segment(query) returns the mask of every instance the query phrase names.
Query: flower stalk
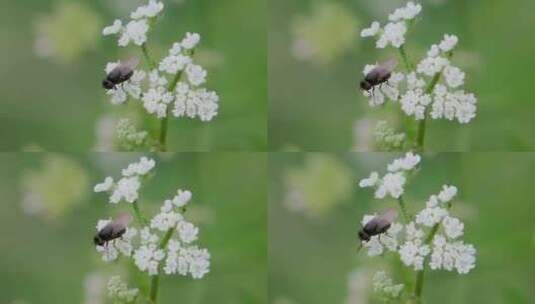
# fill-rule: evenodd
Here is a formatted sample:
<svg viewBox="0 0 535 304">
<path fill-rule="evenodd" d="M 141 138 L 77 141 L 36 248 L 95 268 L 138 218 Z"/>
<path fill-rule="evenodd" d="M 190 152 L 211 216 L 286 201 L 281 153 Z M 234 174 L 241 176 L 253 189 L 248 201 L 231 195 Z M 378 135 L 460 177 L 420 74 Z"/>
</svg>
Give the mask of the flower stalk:
<svg viewBox="0 0 535 304">
<path fill-rule="evenodd" d="M 149 292 L 151 304 L 155 304 L 157 303 L 157 299 L 159 288 L 159 278 L 160 278 L 159 274 L 161 269 L 161 264 L 159 268 L 158 274 L 152 276 L 150 287 L 150 292 Z M 176 227 L 171 227 L 166 233 L 159 246 L 160 249 L 165 249 L 174 232 L 176 229 Z"/>
<path fill-rule="evenodd" d="M 422 5 L 409 1 L 406 6 L 397 9 L 389 15 L 387 23 L 383 25 L 377 21 L 373 21 L 370 26 L 361 31 L 361 37 L 376 37 L 376 48 L 383 49 L 390 46 L 396 49 L 402 63 L 402 71 L 397 71 L 390 60 L 365 66 L 363 70 L 364 75 L 372 80 L 378 75 L 388 81 L 383 85 L 383 81 L 379 81 L 367 91 L 362 92 L 369 99 L 368 103 L 372 107 L 379 107 L 390 101 L 400 106 L 403 115 L 415 119 L 405 126 L 405 135 L 409 137 L 404 146 L 416 152 L 424 152 L 427 119 L 446 119 L 450 121 L 456 120 L 463 125 L 469 122 L 476 116 L 477 106 L 477 99 L 472 93 L 468 93 L 460 87 L 464 84 L 465 73 L 449 61 L 458 41 L 457 35 L 445 34 L 440 42 L 431 45 L 427 52 L 425 57 L 413 64 L 406 50 L 406 35 L 422 10 Z M 401 146 L 393 143 L 377 141 L 383 144 L 383 150 L 398 150 Z"/>
</svg>

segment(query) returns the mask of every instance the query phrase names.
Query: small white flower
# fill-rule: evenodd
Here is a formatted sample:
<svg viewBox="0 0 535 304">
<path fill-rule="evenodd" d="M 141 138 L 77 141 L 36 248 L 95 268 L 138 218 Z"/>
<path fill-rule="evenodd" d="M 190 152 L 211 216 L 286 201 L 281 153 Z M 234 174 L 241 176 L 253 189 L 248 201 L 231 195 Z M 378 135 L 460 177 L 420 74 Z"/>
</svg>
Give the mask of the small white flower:
<svg viewBox="0 0 535 304">
<path fill-rule="evenodd" d="M 463 235 L 464 224 L 458 219 L 456 218 L 447 216 L 443 219 L 442 223 L 444 227 L 444 230 L 447 236 L 451 239 L 455 239 Z"/>
<path fill-rule="evenodd" d="M 132 203 L 137 200 L 138 196 L 138 191 L 140 187 L 140 182 L 137 176 L 127 177 L 121 178 L 118 182 L 116 187 L 110 197 L 110 203 L 118 203 L 123 199 L 127 202 Z"/>
<path fill-rule="evenodd" d="M 419 163 L 421 159 L 420 155 L 416 154 L 411 153 L 413 152 L 409 152 L 402 158 L 396 159 L 391 163 L 387 166 L 387 170 L 391 172 L 405 171 L 409 171 L 415 168 Z"/>
<path fill-rule="evenodd" d="M 169 55 L 177 55 L 181 53 L 182 51 L 182 47 L 180 43 L 178 42 L 174 42 L 170 50 L 169 51 Z"/>
<path fill-rule="evenodd" d="M 154 0 L 150 0 L 148 4 L 147 5 L 138 7 L 135 11 L 131 13 L 130 17 L 133 19 L 150 18 L 154 17 L 160 13 L 163 9 L 164 6 L 162 2 L 158 2 Z"/>
<path fill-rule="evenodd" d="M 122 282 L 120 276 L 114 276 L 109 279 L 107 286 L 109 296 L 113 297 L 121 302 L 130 303 L 135 300 L 138 295 L 139 291 L 137 288 L 129 289 L 126 283 Z"/>
<path fill-rule="evenodd" d="M 458 241 L 450 243 L 447 242 L 445 237 L 441 235 L 436 235 L 433 240 L 434 247 L 431 255 L 431 259 L 429 264 L 431 269 L 435 270 L 440 269 L 451 271 L 455 268 L 459 274 L 465 274 L 475 267 L 476 258 L 475 257 L 476 251 L 472 244 L 465 244 L 461 241 Z"/>
<path fill-rule="evenodd" d="M 179 92 L 176 96 L 175 101 L 175 106 L 172 114 L 176 117 L 181 117 L 186 116 L 190 118 L 194 118 L 198 116 L 201 121 L 209 121 L 217 115 L 219 97 L 215 92 L 204 90 L 206 89 L 199 89 L 195 90 L 189 90 L 184 94 Z M 185 86 L 179 86 L 183 88 Z"/>
<path fill-rule="evenodd" d="M 400 8 L 396 9 L 393 13 L 389 15 L 389 21 L 409 20 L 413 19 L 421 12 L 422 8 L 423 7 L 419 4 L 414 4 L 413 2 L 409 1 L 405 7 Z"/>
<path fill-rule="evenodd" d="M 411 72 L 406 76 L 407 82 L 407 86 L 409 90 L 413 90 L 422 89 L 425 85 L 425 81 L 422 79 L 417 77 L 417 76 L 415 72 Z"/>
<path fill-rule="evenodd" d="M 149 86 L 152 88 L 161 87 L 165 86 L 168 82 L 166 78 L 162 76 L 159 75 L 158 70 L 155 69 L 150 72 L 148 76 L 149 78 Z"/>
<path fill-rule="evenodd" d="M 402 96 L 400 100 L 401 108 L 407 115 L 412 116 L 417 120 L 421 120 L 425 118 L 426 107 L 431 103 L 432 99 L 429 94 L 423 94 L 421 90 L 417 89 L 418 90 L 409 90 Z"/>
<path fill-rule="evenodd" d="M 420 240 L 423 238 L 424 234 L 423 230 L 417 228 L 414 222 L 409 222 L 411 223 L 407 224 L 405 228 L 406 232 L 406 238 L 409 240 Z"/>
<path fill-rule="evenodd" d="M 369 28 L 366 28 L 362 30 L 360 34 L 362 38 L 363 37 L 369 37 L 374 36 L 379 32 L 380 28 L 380 23 L 376 21 L 373 21 Z"/>
<path fill-rule="evenodd" d="M 427 57 L 435 57 L 439 56 L 439 55 L 441 51 L 438 45 L 434 44 L 433 43 L 427 53 Z"/>
<path fill-rule="evenodd" d="M 125 91 L 119 86 L 116 86 L 116 88 L 111 90 L 107 90 L 106 93 L 107 95 L 111 96 L 111 103 L 115 105 L 124 103 L 127 99 L 127 95 Z"/>
<path fill-rule="evenodd" d="M 418 239 L 414 241 L 408 241 L 401 245 L 399 250 L 400 258 L 403 263 L 408 266 L 412 266 L 416 270 L 423 270 L 423 263 L 425 258 L 431 251 L 429 245 L 421 245 L 421 243 Z"/>
<path fill-rule="evenodd" d="M 206 77 L 207 73 L 201 66 L 193 64 L 189 64 L 186 68 L 186 72 L 188 79 L 189 82 L 194 86 L 198 86 L 202 84 L 206 81 Z"/>
<path fill-rule="evenodd" d="M 111 177 L 106 177 L 104 181 L 103 182 L 96 185 L 95 184 L 94 191 L 95 192 L 104 192 L 108 191 L 112 188 L 113 184 L 113 178 Z"/>
<path fill-rule="evenodd" d="M 182 220 L 184 218 L 179 213 L 171 212 L 166 212 L 164 213 L 160 213 L 155 216 L 151 221 L 151 228 L 156 229 L 160 231 L 166 231 L 176 226 L 178 222 Z"/>
<path fill-rule="evenodd" d="M 452 66 L 447 66 L 444 70 L 443 72 L 446 82 L 451 88 L 455 88 L 464 84 L 465 73 L 460 70 L 459 68 Z"/>
<path fill-rule="evenodd" d="M 146 19 L 141 19 L 136 21 L 135 20 L 131 21 L 126 25 L 126 29 L 122 34 L 119 40 L 118 44 L 123 47 L 127 46 L 131 40 L 135 45 L 141 46 L 147 39 L 146 34 L 149 28 Z"/>
<path fill-rule="evenodd" d="M 191 57 L 180 54 L 177 55 L 171 55 L 167 57 L 166 57 L 160 62 L 159 66 L 159 70 L 171 74 L 175 74 L 179 71 L 185 70 L 183 69 L 192 62 L 192 61 Z"/>
<path fill-rule="evenodd" d="M 389 44 L 397 48 L 401 47 L 405 42 L 405 38 L 404 36 L 407 30 L 406 26 L 404 22 L 398 22 L 396 23 L 388 23 L 384 28 L 383 32 L 379 38 L 376 43 L 376 48 L 385 48 Z"/>
<path fill-rule="evenodd" d="M 180 43 L 183 48 L 190 50 L 196 47 L 197 45 L 200 41 L 200 35 L 196 33 L 192 33 L 188 32 Z"/>
<path fill-rule="evenodd" d="M 190 243 L 196 240 L 197 240 L 199 229 L 196 227 L 191 223 L 184 221 L 180 221 L 177 226 L 177 230 L 179 234 L 180 240 L 185 243 Z"/>
<path fill-rule="evenodd" d="M 427 57 L 420 62 L 417 66 L 417 72 L 420 73 L 424 74 L 428 76 L 433 76 L 437 73 L 441 72 L 445 67 L 449 65 L 449 60 L 443 57 L 439 56 L 435 57 Z"/>
<path fill-rule="evenodd" d="M 387 173 L 382 179 L 380 183 L 375 192 L 375 198 L 381 199 L 388 195 L 392 196 L 392 197 L 397 199 L 403 194 L 404 190 L 403 188 L 405 183 L 406 179 L 402 173 L 396 172 L 398 173 Z"/>
<path fill-rule="evenodd" d="M 438 198 L 441 202 L 445 203 L 449 202 L 455 197 L 457 193 L 457 189 L 455 186 L 443 185 L 441 192 L 438 194 Z"/>
<path fill-rule="evenodd" d="M 110 245 L 106 246 L 96 246 L 96 248 L 97 252 L 101 253 L 102 257 L 103 262 L 109 262 L 114 261 L 118 258 L 119 254 L 119 251 L 113 246 L 108 246 Z"/>
<path fill-rule="evenodd" d="M 155 114 L 158 118 L 162 118 L 167 116 L 167 104 L 163 102 L 163 100 L 165 89 L 160 87 L 158 88 L 151 88 L 144 94 L 142 99 L 143 103 L 143 107 L 145 108 L 147 112 L 151 114 Z"/>
<path fill-rule="evenodd" d="M 448 213 L 446 209 L 438 207 L 434 207 L 430 208 L 426 208 L 416 215 L 416 223 L 429 227 L 431 227 L 439 223 L 442 219 L 448 215 Z"/>
<path fill-rule="evenodd" d="M 368 187 L 372 187 L 376 185 L 379 181 L 379 176 L 377 172 L 372 172 L 369 177 L 364 179 L 360 180 L 359 185 L 359 187 L 363 188 Z"/>
<path fill-rule="evenodd" d="M 436 195 L 431 195 L 427 202 L 426 203 L 426 207 L 428 208 L 432 208 L 438 206 L 439 204 L 438 196 Z"/>
<path fill-rule="evenodd" d="M 371 97 L 369 100 L 369 105 L 372 107 L 378 106 L 383 104 L 385 101 L 385 97 L 383 93 L 379 90 L 375 90 L 371 92 L 365 91 L 362 93 L 367 97 Z"/>
<path fill-rule="evenodd" d="M 176 206 L 180 208 L 183 207 L 190 201 L 192 197 L 192 193 L 188 190 L 182 190 L 180 188 L 177 192 L 177 195 L 173 198 L 172 203 Z"/>
<path fill-rule="evenodd" d="M 145 175 L 153 169 L 155 165 L 155 161 L 153 159 L 149 159 L 146 157 L 141 157 L 139 161 L 140 162 L 129 164 L 127 168 L 122 170 L 122 175 L 126 177 L 137 175 L 141 176 Z"/>
<path fill-rule="evenodd" d="M 110 26 L 105 27 L 102 32 L 102 34 L 106 36 L 107 35 L 115 34 L 119 33 L 122 28 L 122 24 L 121 20 L 117 19 L 116 19 L 112 25 Z"/>
<path fill-rule="evenodd" d="M 456 45 L 458 41 L 458 38 L 456 37 L 458 36 L 445 34 L 443 40 L 440 42 L 439 47 L 443 52 L 448 52 L 452 50 Z"/>
<path fill-rule="evenodd" d="M 399 297 L 404 287 L 404 284 L 394 284 L 390 278 L 386 274 L 384 271 L 379 271 L 372 278 L 374 291 L 384 295 L 390 298 L 394 299 Z"/>
<path fill-rule="evenodd" d="M 144 227 L 144 228 L 140 230 L 140 239 L 142 244 L 154 244 L 158 242 L 159 241 L 159 237 L 155 234 L 152 234 L 149 228 L 150 227 Z"/>
<path fill-rule="evenodd" d="M 139 270 L 148 272 L 148 274 L 152 276 L 158 274 L 158 270 L 159 262 L 165 258 L 165 252 L 162 250 L 157 248 L 157 246 L 153 244 L 149 245 L 143 245 L 135 251 L 133 256 L 135 264 L 139 269 Z"/>
</svg>

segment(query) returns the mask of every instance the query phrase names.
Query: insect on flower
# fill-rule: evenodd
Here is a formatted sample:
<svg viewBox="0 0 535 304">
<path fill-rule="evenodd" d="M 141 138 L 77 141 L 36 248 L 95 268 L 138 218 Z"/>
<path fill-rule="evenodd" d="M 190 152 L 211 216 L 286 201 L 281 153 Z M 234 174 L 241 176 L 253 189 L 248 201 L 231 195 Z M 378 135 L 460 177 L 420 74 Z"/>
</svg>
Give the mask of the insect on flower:
<svg viewBox="0 0 535 304">
<path fill-rule="evenodd" d="M 359 232 L 358 234 L 361 241 L 365 242 L 369 241 L 372 236 L 378 235 L 386 232 L 390 227 L 393 222 L 397 216 L 397 212 L 393 209 L 389 209 L 382 214 L 376 216 L 365 224 Z"/>
<path fill-rule="evenodd" d="M 366 74 L 364 78 L 360 83 L 360 88 L 365 91 L 372 91 L 372 94 L 376 86 L 379 86 L 384 83 L 387 83 L 390 77 L 392 72 L 397 65 L 397 60 L 393 59 L 390 59 L 380 64 L 379 64 Z"/>
<path fill-rule="evenodd" d="M 133 74 L 135 69 L 139 62 L 138 58 L 132 57 L 125 61 L 122 61 L 114 68 L 108 73 L 102 82 L 102 86 L 106 89 L 114 89 L 116 85 L 120 84 L 130 79 Z"/>
<path fill-rule="evenodd" d="M 95 245 L 102 246 L 113 240 L 121 237 L 126 231 L 127 226 L 132 220 L 132 215 L 125 213 L 118 216 L 112 221 L 107 224 L 101 229 L 99 231 L 95 236 L 93 240 Z"/>
</svg>

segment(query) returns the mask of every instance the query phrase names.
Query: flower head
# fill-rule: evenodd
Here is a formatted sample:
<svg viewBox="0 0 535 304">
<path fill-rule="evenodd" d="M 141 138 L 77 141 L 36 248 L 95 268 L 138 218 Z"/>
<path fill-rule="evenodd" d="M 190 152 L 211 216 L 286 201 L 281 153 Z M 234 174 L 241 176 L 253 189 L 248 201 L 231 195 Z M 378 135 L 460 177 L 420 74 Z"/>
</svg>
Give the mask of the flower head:
<svg viewBox="0 0 535 304">
<path fill-rule="evenodd" d="M 416 66 L 415 71 L 411 70 L 410 63 L 406 68 L 410 70 L 405 74 L 401 72 L 392 71 L 390 76 L 385 85 L 381 84 L 374 87 L 371 92 L 363 90 L 363 95 L 368 98 L 370 106 L 375 107 L 385 104 L 388 100 L 399 103 L 403 112 L 417 120 L 422 120 L 428 117 L 435 119 L 445 118 L 449 120 L 456 120 L 462 124 L 470 122 L 476 115 L 476 104 L 477 100 L 474 95 L 459 89 L 465 82 L 466 75 L 461 69 L 451 64 L 451 58 L 459 37 L 446 33 L 438 44 L 432 44 L 427 52 L 427 56 L 421 59 Z M 396 48 L 401 48 L 405 43 L 405 35 L 411 22 L 422 10 L 422 6 L 409 1 L 406 6 L 397 9 L 389 15 L 389 22 L 382 27 L 378 21 L 372 22 L 371 27 L 361 30 L 361 37 L 377 36 L 376 48 L 384 48 L 390 45 Z M 366 75 L 374 66 L 367 64 L 364 70 Z"/>
<path fill-rule="evenodd" d="M 128 165 L 128 167 L 122 170 L 122 177 L 115 183 L 112 177 L 108 177 L 101 183 L 95 185 L 94 190 L 96 192 L 109 192 L 110 194 L 109 202 L 116 204 L 124 200 L 125 201 L 131 203 L 135 202 L 138 198 L 138 194 L 141 184 L 140 178 L 148 174 L 152 170 L 155 165 L 155 161 L 153 159 L 149 159 L 145 157 L 141 157 L 139 161 Z"/>
</svg>

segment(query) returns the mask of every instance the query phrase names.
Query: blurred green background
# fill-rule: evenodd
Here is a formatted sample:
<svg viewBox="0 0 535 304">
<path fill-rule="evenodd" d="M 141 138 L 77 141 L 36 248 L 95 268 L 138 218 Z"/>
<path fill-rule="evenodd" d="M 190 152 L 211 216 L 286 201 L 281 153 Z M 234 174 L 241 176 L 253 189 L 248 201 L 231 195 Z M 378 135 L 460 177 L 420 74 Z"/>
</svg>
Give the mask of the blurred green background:
<svg viewBox="0 0 535 304">
<path fill-rule="evenodd" d="M 127 204 L 109 205 L 105 194 L 92 192 L 93 185 L 109 175 L 116 177 L 128 163 L 138 160 L 140 155 L 127 153 L 60 154 L 4 153 L 0 155 L 0 192 L 3 202 L 0 206 L 0 303 L 15 304 L 79 303 L 90 304 L 109 303 L 101 300 L 106 293 L 102 286 L 110 276 L 118 273 L 129 274 L 125 262 L 116 264 L 102 262 L 92 243 L 97 220 L 115 215 L 124 210 L 131 210 Z M 160 290 L 160 303 L 265 303 L 267 274 L 266 189 L 267 166 L 265 154 L 225 153 L 183 153 L 151 155 L 156 159 L 155 175 L 144 184 L 140 194 L 140 207 L 145 215 L 155 215 L 165 199 L 173 196 L 179 188 L 191 190 L 194 195 L 185 217 L 200 228 L 199 246 L 207 248 L 211 254 L 211 271 L 201 281 L 179 276 L 162 276 Z M 129 277 L 141 284 L 148 284 L 148 275 Z"/>
<path fill-rule="evenodd" d="M 373 39 L 361 39 L 358 33 L 375 19 L 384 24 L 392 10 L 405 4 L 406 0 L 293 0 L 274 0 L 270 2 L 269 23 L 269 145 L 272 150 L 345 151 L 356 148 L 362 151 L 369 151 L 369 138 L 365 135 L 371 133 L 377 120 L 384 119 L 396 123 L 397 106 L 384 109 L 370 108 L 358 88 L 364 65 L 389 57 L 398 56 L 393 49 L 377 50 Z M 468 126 L 444 120 L 434 120 L 427 124 L 426 148 L 430 151 L 527 151 L 535 149 L 535 123 L 532 117 L 535 107 L 532 89 L 533 83 L 535 40 L 525 38 L 533 35 L 535 2 L 528 0 L 505 1 L 423 0 L 421 17 L 407 37 L 407 52 L 413 61 L 425 54 L 429 46 L 440 41 L 444 33 L 457 34 L 460 40 L 452 63 L 466 72 L 466 90 L 474 92 L 478 99 L 478 115 Z"/>
<path fill-rule="evenodd" d="M 362 216 L 394 206 L 394 200 L 375 201 L 372 190 L 358 188 L 358 180 L 368 176 L 371 171 L 385 172 L 387 164 L 399 154 L 384 153 L 349 153 L 345 154 L 299 153 L 273 153 L 269 160 L 270 187 L 269 194 L 269 303 L 284 304 L 344 303 L 349 304 L 382 303 L 370 298 L 372 293 L 371 280 L 375 271 L 389 269 L 380 257 L 368 258 L 364 251 L 357 255 L 357 234 Z M 465 242 L 473 243 L 478 252 L 476 268 L 466 275 L 443 271 L 428 271 L 425 276 L 424 293 L 425 303 L 535 303 L 535 291 L 532 286 L 535 279 L 535 229 L 533 223 L 535 208 L 532 198 L 535 160 L 535 154 L 521 153 L 442 153 L 424 155 L 419 173 L 409 183 L 404 194 L 408 209 L 412 212 L 422 209 L 429 195 L 439 192 L 443 184 L 455 184 L 460 190 L 451 212 L 465 223 Z M 351 187 L 341 192 L 340 180 L 350 178 Z M 324 206 L 321 212 L 309 212 L 320 206 Z M 308 197 L 296 206 L 295 199 Z M 324 193 L 333 193 L 333 198 L 326 199 Z M 295 179 L 296 172 L 300 172 L 301 178 Z"/>
<path fill-rule="evenodd" d="M 141 57 L 141 53 L 137 47 L 118 48 L 116 38 L 101 36 L 102 28 L 118 18 L 125 20 L 138 5 L 148 3 L 144 0 L 83 0 L 79 1 L 57 0 L 24 0 L 20 1 L 1 1 L 0 6 L 1 29 L 0 36 L 3 42 L 0 51 L 0 135 L 3 139 L 0 148 L 4 151 L 22 150 L 87 151 L 91 149 L 109 150 L 106 145 L 118 117 L 124 117 L 124 108 L 111 105 L 101 85 L 106 63 L 135 54 Z M 163 0 L 165 6 L 162 17 L 149 35 L 149 45 L 155 58 L 165 55 L 173 42 L 180 40 L 187 31 L 201 33 L 202 39 L 195 59 L 209 71 L 206 87 L 217 92 L 220 97 L 219 115 L 210 123 L 202 123 L 198 120 L 170 118 L 168 146 L 169 151 L 241 150 L 265 150 L 267 140 L 266 123 L 267 102 L 266 23 L 266 0 L 232 0 L 222 1 L 200 0 Z M 143 121 L 145 129 L 155 133 L 159 126 L 157 119 L 151 117 Z M 129 113 L 134 120 L 140 120 L 133 113 Z"/>
</svg>

